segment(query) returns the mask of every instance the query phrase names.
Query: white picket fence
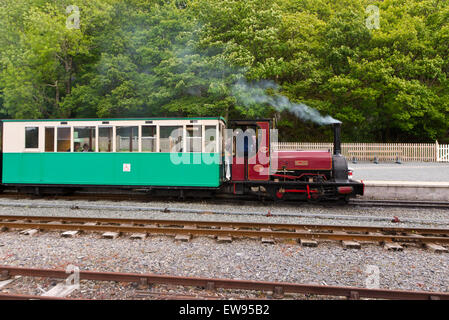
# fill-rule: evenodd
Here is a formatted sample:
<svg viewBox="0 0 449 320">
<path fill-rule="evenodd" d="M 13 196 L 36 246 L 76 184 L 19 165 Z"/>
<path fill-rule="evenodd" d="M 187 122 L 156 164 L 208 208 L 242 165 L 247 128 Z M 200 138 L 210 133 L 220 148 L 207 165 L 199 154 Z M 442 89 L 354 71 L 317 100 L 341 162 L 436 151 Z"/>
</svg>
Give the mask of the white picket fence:
<svg viewBox="0 0 449 320">
<path fill-rule="evenodd" d="M 380 161 L 394 161 L 398 160 L 408 162 L 418 161 L 431 162 L 449 162 L 449 145 L 441 145 L 436 142 L 434 144 L 428 143 L 386 143 L 382 144 L 378 143 L 342 143 L 342 154 L 349 159 L 355 159 L 365 161 L 372 161 L 376 158 Z M 333 152 L 333 143 L 321 143 L 279 142 L 273 144 L 273 150 L 323 150 Z"/>
<path fill-rule="evenodd" d="M 449 162 L 449 145 L 438 145 L 438 143 L 436 143 L 438 147 L 438 152 L 437 161 L 440 162 Z"/>
</svg>

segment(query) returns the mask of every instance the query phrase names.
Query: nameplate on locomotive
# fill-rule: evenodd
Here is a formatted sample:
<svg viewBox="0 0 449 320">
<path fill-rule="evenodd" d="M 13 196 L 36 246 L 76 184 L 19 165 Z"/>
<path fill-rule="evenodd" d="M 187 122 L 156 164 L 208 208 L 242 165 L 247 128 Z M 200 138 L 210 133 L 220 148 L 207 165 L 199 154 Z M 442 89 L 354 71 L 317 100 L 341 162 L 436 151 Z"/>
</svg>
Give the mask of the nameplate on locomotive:
<svg viewBox="0 0 449 320">
<path fill-rule="evenodd" d="M 295 162 L 295 166 L 307 166 L 309 165 L 309 161 L 307 160 L 296 160 Z"/>
</svg>

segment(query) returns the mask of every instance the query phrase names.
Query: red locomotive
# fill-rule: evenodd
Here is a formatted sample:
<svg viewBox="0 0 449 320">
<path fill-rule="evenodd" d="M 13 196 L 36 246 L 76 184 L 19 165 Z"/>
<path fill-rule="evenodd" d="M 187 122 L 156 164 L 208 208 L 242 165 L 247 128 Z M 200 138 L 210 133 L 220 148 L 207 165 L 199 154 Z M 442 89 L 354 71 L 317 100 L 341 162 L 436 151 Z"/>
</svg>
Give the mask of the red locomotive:
<svg viewBox="0 0 449 320">
<path fill-rule="evenodd" d="M 270 134 L 271 120 L 234 120 L 229 122 L 229 126 L 234 132 L 232 154 L 232 173 L 230 178 L 231 190 L 234 194 L 249 194 L 268 195 L 277 200 L 291 199 L 306 200 L 342 200 L 346 201 L 350 198 L 364 193 L 364 184 L 350 179 L 347 161 L 341 154 L 341 124 L 336 122 L 333 126 L 334 130 L 334 155 L 329 151 L 271 151 L 270 144 Z M 249 131 L 244 138 L 239 139 L 239 135 Z"/>
</svg>

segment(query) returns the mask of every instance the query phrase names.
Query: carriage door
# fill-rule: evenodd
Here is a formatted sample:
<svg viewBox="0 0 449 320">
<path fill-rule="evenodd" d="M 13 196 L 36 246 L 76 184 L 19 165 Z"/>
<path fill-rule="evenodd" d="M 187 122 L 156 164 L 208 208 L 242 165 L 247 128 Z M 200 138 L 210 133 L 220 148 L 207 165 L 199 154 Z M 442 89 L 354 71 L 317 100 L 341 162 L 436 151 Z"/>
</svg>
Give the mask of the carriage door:
<svg viewBox="0 0 449 320">
<path fill-rule="evenodd" d="M 245 147 L 245 143 L 247 144 L 248 140 L 244 135 L 245 132 L 247 132 L 247 126 L 240 125 L 233 128 L 234 132 L 233 134 L 232 141 L 233 146 L 232 147 L 233 152 L 232 171 L 232 181 L 242 181 L 247 180 L 247 162 L 248 164 L 247 157 L 247 145 Z"/>
<path fill-rule="evenodd" d="M 269 122 L 258 122 L 253 124 L 240 125 L 234 128 L 235 132 L 233 139 L 233 152 L 232 179 L 233 181 L 256 180 L 269 180 Z"/>
<path fill-rule="evenodd" d="M 269 180 L 270 157 L 269 138 L 270 127 L 269 126 L 269 122 L 257 122 L 254 141 L 255 143 L 252 152 L 249 153 L 248 158 L 247 170 L 248 174 L 248 180 Z"/>
</svg>

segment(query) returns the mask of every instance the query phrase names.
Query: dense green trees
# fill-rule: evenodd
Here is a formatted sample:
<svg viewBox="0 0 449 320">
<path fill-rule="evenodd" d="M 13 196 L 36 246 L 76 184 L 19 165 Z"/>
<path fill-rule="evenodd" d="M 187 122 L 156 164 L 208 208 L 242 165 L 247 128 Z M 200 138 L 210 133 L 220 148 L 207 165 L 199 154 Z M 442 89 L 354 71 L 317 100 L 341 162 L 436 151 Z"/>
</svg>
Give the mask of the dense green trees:
<svg viewBox="0 0 449 320">
<path fill-rule="evenodd" d="M 276 117 L 284 140 L 327 140 L 330 134 L 329 128 L 300 120 L 287 110 L 276 109 L 265 103 L 244 103 L 235 89 L 235 83 L 246 81 L 259 94 L 266 80 L 274 81 L 279 88 L 269 87 L 265 94 L 286 97 L 293 103 L 304 103 L 344 122 L 344 139 L 350 141 L 419 141 L 432 140 L 449 141 L 449 2 L 439 0 L 239 0 L 54 0 L 3 0 L 0 4 L 0 113 L 1 117 L 28 118 L 155 116 L 223 116 L 231 118 L 252 117 Z M 378 29 L 368 29 L 366 21 L 372 18 L 372 11 L 365 10 L 371 4 L 379 7 L 380 24 Z M 67 28 L 67 18 L 71 24 L 76 10 L 65 11 L 70 4 L 79 7 L 79 28 Z M 250 96 L 254 93 L 250 90 L 244 93 Z"/>
</svg>

